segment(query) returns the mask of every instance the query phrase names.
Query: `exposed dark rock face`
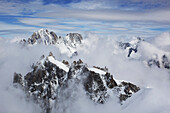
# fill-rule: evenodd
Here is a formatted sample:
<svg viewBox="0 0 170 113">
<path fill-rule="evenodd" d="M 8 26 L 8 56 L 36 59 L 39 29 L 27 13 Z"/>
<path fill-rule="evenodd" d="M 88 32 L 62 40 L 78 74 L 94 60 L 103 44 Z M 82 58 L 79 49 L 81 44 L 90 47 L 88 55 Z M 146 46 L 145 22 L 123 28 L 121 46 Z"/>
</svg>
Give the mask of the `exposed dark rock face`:
<svg viewBox="0 0 170 113">
<path fill-rule="evenodd" d="M 71 46 L 75 47 L 77 43 L 78 44 L 81 44 L 83 39 L 84 38 L 80 35 L 82 34 L 75 33 L 71 33 L 67 34 L 67 38 L 66 38 L 59 36 L 59 37 L 52 31 L 50 32 L 46 29 L 47 30 L 41 29 L 38 31 L 33 33 L 31 37 L 26 40 L 24 39 L 19 42 L 24 45 L 29 44 L 33 45 L 34 44 L 38 44 L 42 43 L 46 45 L 54 45 L 62 42 L 70 46 Z"/>
<path fill-rule="evenodd" d="M 150 59 L 149 61 L 148 59 L 148 65 L 149 67 L 154 66 L 158 66 L 156 67 L 160 68 L 160 64 L 158 60 L 154 59 Z"/>
<path fill-rule="evenodd" d="M 107 91 L 106 87 L 105 87 L 103 82 L 102 79 L 101 79 L 99 74 L 94 72 L 90 71 L 86 81 L 84 84 L 85 85 L 85 89 L 87 92 L 87 94 L 91 97 L 89 98 L 98 103 L 103 103 L 105 102 L 108 95 L 107 96 Z"/>
<path fill-rule="evenodd" d="M 124 43 L 122 42 L 117 43 L 120 45 L 118 46 L 122 48 L 120 49 L 128 49 L 128 53 L 127 57 L 130 57 L 132 52 L 133 52 L 137 53 L 138 51 L 138 46 L 141 41 L 145 41 L 139 37 L 138 36 L 135 40 L 135 43 L 127 42 Z"/>
<path fill-rule="evenodd" d="M 56 102 L 55 107 L 60 106 L 61 96 L 66 96 L 65 99 L 72 98 L 70 88 L 68 88 L 71 84 L 75 84 L 73 86 L 77 84 L 82 84 L 84 88 L 84 90 L 89 98 L 96 103 L 100 103 L 103 104 L 107 102 L 107 100 L 110 96 L 110 95 L 107 90 L 111 90 L 113 95 L 117 96 L 120 100 L 120 102 L 124 101 L 129 97 L 131 97 L 133 93 L 135 93 L 141 89 L 135 85 L 131 83 L 125 82 L 121 82 L 121 84 L 119 84 L 114 80 L 113 76 L 109 73 L 107 68 L 93 67 L 92 69 L 82 62 L 82 60 L 74 61 L 70 66 L 67 61 L 63 61 L 63 63 L 56 60 L 55 59 L 52 53 L 49 53 L 51 54 L 47 57 L 42 56 L 40 61 L 35 64 L 32 66 L 33 70 L 25 75 L 23 78 L 21 74 L 14 73 L 14 78 L 13 82 L 16 84 L 17 83 L 21 85 L 27 94 L 34 98 L 35 102 L 37 102 L 41 106 L 44 113 L 50 113 L 53 108 L 52 103 Z M 120 92 L 124 92 L 123 94 Z"/>
<path fill-rule="evenodd" d="M 53 43 L 51 44 L 54 44 L 58 41 L 58 37 L 52 30 L 50 33 L 52 37 Z"/>
<path fill-rule="evenodd" d="M 40 44 L 53 46 L 57 48 L 61 51 L 61 53 L 65 54 L 70 57 L 73 58 L 71 57 L 76 56 L 78 55 L 78 51 L 77 51 L 79 46 L 82 44 L 83 38 L 81 34 L 75 33 L 70 33 L 66 35 L 68 36 L 63 37 L 59 36 L 59 37 L 52 31 L 49 32 L 48 30 L 41 29 L 38 31 L 33 33 L 31 37 L 26 40 L 27 39 L 24 39 L 19 42 L 22 47 L 32 47 L 32 45 L 38 45 Z M 61 48 L 62 46 L 62 50 Z"/>
<path fill-rule="evenodd" d="M 17 83 L 21 85 L 22 87 L 23 84 L 22 75 L 18 73 L 14 73 L 14 76 L 13 83 Z"/>
<path fill-rule="evenodd" d="M 33 67 L 33 71 L 32 71 L 28 73 L 24 76 L 24 79 L 20 78 L 23 76 L 19 74 L 14 73 L 14 83 L 19 83 L 19 84 L 23 83 L 20 81 L 24 81 L 24 84 L 22 84 L 23 87 L 29 95 L 34 97 L 36 101 L 40 101 L 43 103 L 40 103 L 42 107 L 43 108 L 47 108 L 43 110 L 46 113 L 50 113 L 51 106 L 50 105 L 50 99 L 55 100 L 57 97 L 57 88 L 63 86 L 61 85 L 65 84 L 65 79 L 67 72 L 57 66 L 51 62 L 47 59 L 46 59 L 43 64 L 39 64 L 41 63 L 39 62 L 34 66 Z M 49 56 L 50 57 L 51 53 Z M 51 57 L 53 57 L 52 55 Z"/>
<path fill-rule="evenodd" d="M 67 34 L 67 35 L 69 39 L 69 41 L 70 39 L 72 43 L 76 43 L 81 44 L 83 39 L 81 35 L 82 34 L 74 33 L 71 33 Z"/>
<path fill-rule="evenodd" d="M 165 55 L 163 55 L 162 58 L 162 64 L 164 68 L 169 69 L 170 69 L 170 62 L 167 56 Z"/>
<path fill-rule="evenodd" d="M 148 63 L 147 61 L 149 67 L 156 66 L 159 68 L 161 68 L 170 69 L 170 62 L 167 56 L 165 55 L 163 55 L 161 59 L 161 61 L 157 58 L 159 57 L 157 57 L 153 59 L 153 58 L 149 60 L 148 59 Z"/>
<path fill-rule="evenodd" d="M 132 46 L 130 45 L 132 44 L 128 43 L 119 42 L 119 46 L 123 49 L 127 49 L 125 48 Z"/>
<path fill-rule="evenodd" d="M 137 52 L 137 47 L 135 48 L 130 48 L 129 51 L 128 56 L 129 58 L 133 50 L 136 54 Z"/>
<path fill-rule="evenodd" d="M 159 53 L 155 53 L 150 56 L 154 58 L 149 58 L 143 61 L 146 61 L 146 65 L 150 67 L 157 66 L 155 67 L 161 68 L 170 69 L 170 61 L 167 55 L 166 54 L 162 55 L 159 55 Z M 118 42 L 118 46 L 122 49 L 124 50 L 128 50 L 128 52 L 127 57 L 131 57 L 132 53 L 140 53 L 138 52 L 138 48 L 140 45 L 141 41 L 145 41 L 139 37 L 137 37 L 137 38 L 133 40 L 130 42 Z"/>
<path fill-rule="evenodd" d="M 124 92 L 129 95 L 131 95 L 134 91 L 135 93 L 140 90 L 140 88 L 133 84 L 128 82 L 123 82 L 125 81 L 121 82 L 122 86 L 126 87 L 124 88 Z"/>
<path fill-rule="evenodd" d="M 27 41 L 23 41 L 28 44 L 32 44 L 32 45 L 36 43 L 38 44 L 43 43 L 46 45 L 53 44 L 55 44 L 56 43 L 58 39 L 57 35 L 53 32 L 51 31 L 50 33 L 48 30 L 44 30 L 42 29 L 37 32 L 34 32 L 30 38 L 29 37 Z"/>
<path fill-rule="evenodd" d="M 69 67 L 70 66 L 68 61 L 63 60 L 62 63 Z"/>
<path fill-rule="evenodd" d="M 79 75 L 83 76 L 86 75 L 87 77 L 86 73 L 87 75 L 89 71 L 85 64 L 81 61 L 81 59 L 78 60 L 80 61 L 74 61 L 70 67 L 69 70 L 68 75 L 68 79 L 70 79 L 78 77 Z"/>
<path fill-rule="evenodd" d="M 114 80 L 112 75 L 109 74 L 111 73 L 106 73 L 104 77 L 104 79 L 106 82 L 107 87 L 111 88 L 115 88 L 113 87 L 117 86 L 117 84 L 115 80 Z"/>
<path fill-rule="evenodd" d="M 114 92 L 115 90 L 119 98 L 121 104 L 125 101 L 135 93 L 139 91 L 141 89 L 139 87 L 129 82 L 122 81 L 120 84 L 117 84 L 119 85 L 114 88 Z"/>
<path fill-rule="evenodd" d="M 129 95 L 125 94 L 120 94 L 120 98 L 119 96 L 121 102 L 126 100 L 126 99 L 130 97 Z"/>
<path fill-rule="evenodd" d="M 108 68 L 106 67 L 102 68 L 95 66 L 92 67 L 102 70 L 106 72 L 108 72 Z"/>
<path fill-rule="evenodd" d="M 151 55 L 155 56 L 152 58 L 148 58 L 150 59 L 145 60 L 147 64 L 147 66 L 151 67 L 153 66 L 157 66 L 155 67 L 161 68 L 170 69 L 170 61 L 167 55 L 165 54 L 161 56 L 160 57 L 159 53 L 155 53 Z M 145 41 L 139 37 L 137 37 L 137 38 L 133 40 L 130 42 L 124 42 L 126 43 L 122 42 L 118 42 L 118 46 L 122 49 L 124 50 L 128 50 L 127 57 L 131 57 L 132 53 L 136 53 L 138 52 L 138 48 L 140 45 L 141 41 Z M 159 59 L 158 57 L 159 55 Z"/>
</svg>

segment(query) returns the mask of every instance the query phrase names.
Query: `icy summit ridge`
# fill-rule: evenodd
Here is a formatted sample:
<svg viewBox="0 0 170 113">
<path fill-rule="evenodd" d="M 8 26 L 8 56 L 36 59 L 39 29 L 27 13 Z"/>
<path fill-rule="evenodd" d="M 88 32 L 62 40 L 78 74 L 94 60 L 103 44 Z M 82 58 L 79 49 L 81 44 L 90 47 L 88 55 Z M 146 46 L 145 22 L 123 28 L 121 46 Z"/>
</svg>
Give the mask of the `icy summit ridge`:
<svg viewBox="0 0 170 113">
<path fill-rule="evenodd" d="M 32 66 L 32 71 L 27 73 L 24 77 L 18 73 L 14 73 L 14 78 L 13 83 L 14 81 L 15 86 L 21 86 L 29 96 L 34 98 L 37 103 L 42 107 L 43 112 L 47 113 L 51 112 L 54 106 L 53 102 L 54 103 L 56 103 L 55 106 L 59 106 L 61 104 L 60 101 L 61 97 L 64 98 L 72 98 L 72 93 L 76 93 L 74 91 L 78 94 L 78 90 L 75 90 L 76 87 L 77 86 L 82 85 L 83 89 L 86 93 L 87 97 L 94 102 L 103 104 L 107 102 L 108 98 L 111 98 L 112 96 L 116 96 L 119 98 L 120 104 L 135 93 L 139 91 L 140 89 L 139 87 L 129 82 L 121 81 L 115 79 L 112 77 L 114 76 L 109 73 L 107 67 L 103 68 L 97 67 L 96 66 L 90 67 L 86 64 L 80 59 L 70 64 L 66 61 L 64 60 L 61 62 L 55 59 L 55 58 L 51 52 L 46 58 L 43 54 L 40 60 Z M 69 91 L 70 87 L 73 90 Z"/>
</svg>

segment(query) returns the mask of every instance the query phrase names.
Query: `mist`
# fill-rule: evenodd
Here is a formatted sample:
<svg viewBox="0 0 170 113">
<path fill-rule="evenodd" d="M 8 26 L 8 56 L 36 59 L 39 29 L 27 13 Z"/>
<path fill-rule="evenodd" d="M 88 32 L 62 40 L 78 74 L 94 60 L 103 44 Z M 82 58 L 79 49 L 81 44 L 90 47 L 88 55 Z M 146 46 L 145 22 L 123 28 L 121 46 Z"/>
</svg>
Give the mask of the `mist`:
<svg viewBox="0 0 170 113">
<path fill-rule="evenodd" d="M 6 40 L 4 39 L 0 40 L 0 78 L 0 113 L 40 113 L 41 109 L 39 105 L 34 103 L 31 99 L 25 99 L 26 95 L 21 89 L 13 87 L 13 76 L 14 72 L 18 72 L 24 75 L 32 70 L 31 67 L 32 64 L 37 62 L 43 54 L 47 56 L 51 50 L 58 61 L 67 60 L 71 63 L 75 60 L 80 59 L 89 66 L 107 67 L 115 79 L 129 81 L 135 84 L 141 88 L 141 90 L 130 98 L 122 105 L 118 104 L 118 100 L 115 96 L 111 97 L 104 105 L 95 104 L 87 97 L 81 85 L 79 86 L 71 85 L 70 90 L 75 89 L 71 92 L 69 92 L 71 98 L 69 100 L 61 99 L 64 101 L 58 106 L 62 108 L 56 108 L 51 112 L 58 113 L 109 113 L 148 113 L 169 113 L 170 109 L 170 101 L 169 97 L 170 91 L 169 87 L 170 85 L 170 74 L 168 70 L 155 67 L 147 67 L 144 62 L 140 59 L 144 59 L 148 56 L 148 52 L 143 52 L 147 49 L 142 47 L 142 45 L 139 49 L 142 55 L 139 59 L 127 58 L 127 52 L 118 48 L 116 44 L 120 39 L 114 36 L 110 37 L 100 37 L 91 33 L 86 35 L 82 46 L 78 50 L 78 56 L 70 58 L 65 53 L 61 54 L 60 50 L 54 46 L 48 46 L 40 45 L 25 47 L 22 46 L 17 43 L 13 43 L 10 39 Z M 164 39 L 169 40 L 169 35 L 170 34 L 166 33 L 155 38 L 154 47 L 158 47 L 160 46 L 164 49 L 160 43 L 158 46 L 159 37 L 162 37 L 161 41 Z M 169 43 L 165 43 L 166 47 L 169 46 Z M 62 107 L 66 107 L 64 112 Z"/>
</svg>

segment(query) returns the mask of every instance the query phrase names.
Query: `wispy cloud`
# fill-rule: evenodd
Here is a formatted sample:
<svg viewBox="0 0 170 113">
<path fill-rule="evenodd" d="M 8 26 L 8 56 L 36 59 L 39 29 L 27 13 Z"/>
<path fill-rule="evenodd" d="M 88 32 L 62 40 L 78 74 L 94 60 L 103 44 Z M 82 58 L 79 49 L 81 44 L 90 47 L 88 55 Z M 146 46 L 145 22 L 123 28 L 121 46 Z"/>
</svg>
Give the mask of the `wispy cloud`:
<svg viewBox="0 0 170 113">
<path fill-rule="evenodd" d="M 163 28 L 163 30 L 158 32 L 168 31 L 170 27 L 170 11 L 168 7 L 167 7 L 169 2 L 166 0 L 162 0 L 160 3 L 160 0 L 148 0 L 150 1 L 142 0 L 137 1 L 135 0 L 129 0 L 125 1 L 119 0 L 105 0 L 107 1 L 100 0 L 96 0 L 88 1 L 90 0 L 80 1 L 71 1 L 64 4 L 65 2 L 60 3 L 59 1 L 57 2 L 52 1 L 47 3 L 42 0 L 38 0 L 34 1 L 31 0 L 27 2 L 28 3 L 11 1 L 12 2 L 4 1 L 0 1 L 1 4 L 0 9 L 0 13 L 1 17 L 8 15 L 12 15 L 7 19 L 0 20 L 2 24 L 7 23 L 6 30 L 11 30 L 10 26 L 16 26 L 16 28 L 21 27 L 27 28 L 22 32 L 25 33 L 26 29 L 33 29 L 42 27 L 45 28 L 54 29 L 62 34 L 66 32 L 79 31 L 79 32 L 90 31 L 94 31 L 100 33 L 112 34 L 114 32 L 118 33 L 122 33 L 122 31 L 126 31 L 126 33 L 144 34 L 146 33 L 156 34 L 154 29 Z M 16 20 L 11 20 L 12 17 Z M 151 8 L 146 8 L 145 6 L 150 7 Z M 139 5 L 140 2 L 143 5 Z M 3 27 L 0 29 L 3 30 Z"/>
<path fill-rule="evenodd" d="M 11 37 L 11 38 L 19 34 L 23 34 L 24 31 L 25 33 L 26 34 L 31 33 L 39 29 L 35 27 L 30 27 L 21 25 L 7 24 L 9 23 L 0 22 L 0 36 L 7 37 Z"/>
<path fill-rule="evenodd" d="M 69 10 L 65 9 L 64 9 L 61 13 L 59 9 L 59 11 L 49 12 L 44 12 L 36 14 L 35 15 L 42 17 L 52 17 L 69 18 L 69 17 L 78 19 L 82 19 L 87 20 L 87 19 L 92 20 L 94 20 L 99 21 L 97 20 L 104 21 L 148 21 L 165 22 L 170 22 L 169 17 L 170 19 L 170 10 L 159 10 L 139 12 L 135 11 L 129 11 L 111 10 L 89 10 L 73 10 L 75 9 Z"/>
</svg>

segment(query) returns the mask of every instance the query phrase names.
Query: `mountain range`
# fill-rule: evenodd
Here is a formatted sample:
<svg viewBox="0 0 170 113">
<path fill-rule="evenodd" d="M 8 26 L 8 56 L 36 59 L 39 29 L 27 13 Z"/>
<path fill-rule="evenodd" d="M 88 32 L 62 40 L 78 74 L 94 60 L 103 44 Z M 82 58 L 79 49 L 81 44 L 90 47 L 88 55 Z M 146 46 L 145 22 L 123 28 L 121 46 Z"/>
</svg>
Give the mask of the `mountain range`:
<svg viewBox="0 0 170 113">
<path fill-rule="evenodd" d="M 6 67 L 12 66 L 10 73 L 13 73 L 10 82 L 15 91 L 20 90 L 20 93 L 24 95 L 24 100 L 39 107 L 41 113 L 68 113 L 79 110 L 79 104 L 82 106 L 87 103 L 97 106 L 107 106 L 109 103 L 120 106 L 121 113 L 133 111 L 137 107 L 136 103 L 142 102 L 142 99 L 147 98 L 146 95 L 148 96 L 157 95 L 151 91 L 153 90 L 164 91 L 164 83 L 162 86 L 161 82 L 156 82 L 156 86 L 153 81 L 156 77 L 164 80 L 161 74 L 164 73 L 170 73 L 170 52 L 167 45 L 165 46 L 157 43 L 157 38 L 154 43 L 140 37 L 134 37 L 128 40 L 122 40 L 118 39 L 114 40 L 111 38 L 106 39 L 97 37 L 90 35 L 85 37 L 78 33 L 68 33 L 65 37 L 59 36 L 54 32 L 43 28 L 32 34 L 29 38 L 19 40 L 5 40 L 1 39 L 4 43 L 0 44 L 6 46 L 6 42 L 9 46 L 7 51 L 16 46 L 18 54 L 5 52 L 9 54 L 9 65 L 8 60 L 0 61 L 0 67 L 2 67 L 3 71 L 1 69 L 2 75 L 5 69 L 8 70 Z M 0 49 L 2 59 L 8 59 L 5 54 L 4 49 Z M 121 68 L 127 70 L 126 73 L 121 72 Z M 116 111 L 117 107 L 114 107 L 113 111 Z M 16 68 L 18 64 L 21 68 Z M 153 83 L 153 87 L 148 86 Z M 154 77 L 150 77 L 153 73 Z M 11 60 L 12 57 L 15 60 Z M 132 78 L 130 74 L 133 74 Z M 8 86 L 8 89 L 12 86 Z M 140 71 L 135 71 L 139 69 Z"/>
</svg>

